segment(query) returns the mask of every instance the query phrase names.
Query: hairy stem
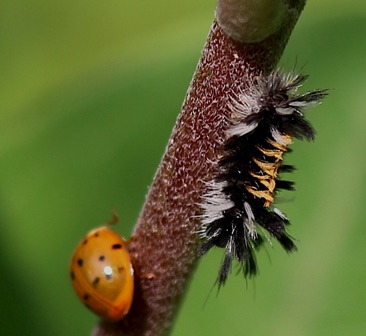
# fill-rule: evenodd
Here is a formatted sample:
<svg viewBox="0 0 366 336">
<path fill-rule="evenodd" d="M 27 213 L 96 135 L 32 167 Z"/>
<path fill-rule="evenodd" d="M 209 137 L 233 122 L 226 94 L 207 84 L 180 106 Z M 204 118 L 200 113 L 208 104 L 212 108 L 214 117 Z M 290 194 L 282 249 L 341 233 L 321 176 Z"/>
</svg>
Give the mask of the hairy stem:
<svg viewBox="0 0 366 336">
<path fill-rule="evenodd" d="M 197 250 L 199 239 L 197 234 L 200 224 L 199 216 L 201 212 L 199 204 L 206 189 L 205 182 L 212 179 L 218 157 L 225 137 L 224 132 L 229 111 L 227 107 L 230 97 L 235 95 L 246 86 L 248 79 L 260 73 L 267 73 L 273 69 L 278 61 L 304 4 L 303 0 L 291 0 L 292 5 L 287 5 L 286 0 L 273 2 L 279 3 L 281 15 L 276 15 L 272 18 L 266 14 L 263 19 L 261 13 L 254 15 L 256 11 L 262 11 L 263 7 L 257 5 L 262 1 L 227 0 L 218 2 L 219 23 L 214 21 L 200 60 L 166 150 L 151 187 L 139 219 L 134 230 L 134 238 L 129 246 L 138 274 L 153 273 L 155 277 L 152 280 L 137 276 L 134 302 L 130 312 L 123 320 L 117 323 L 100 322 L 93 332 L 95 336 L 133 335 L 138 336 L 158 336 L 168 334 L 171 329 L 175 315 L 190 277 L 196 266 L 198 257 Z M 272 31 L 265 28 L 266 33 L 255 44 L 250 37 L 248 44 L 245 38 L 235 38 L 242 35 L 243 27 L 237 24 L 232 27 L 229 37 L 226 27 L 232 13 L 238 12 L 242 22 L 256 26 L 269 25 Z M 250 16 L 245 15 L 251 7 Z M 241 8 L 245 3 L 247 10 Z"/>
</svg>

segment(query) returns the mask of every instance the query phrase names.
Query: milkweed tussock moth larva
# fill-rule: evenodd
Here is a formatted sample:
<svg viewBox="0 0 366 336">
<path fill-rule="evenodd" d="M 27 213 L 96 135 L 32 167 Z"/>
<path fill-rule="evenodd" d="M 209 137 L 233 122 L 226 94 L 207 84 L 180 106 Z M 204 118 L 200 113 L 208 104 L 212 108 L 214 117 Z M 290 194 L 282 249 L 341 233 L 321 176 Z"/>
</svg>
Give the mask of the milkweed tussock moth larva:
<svg viewBox="0 0 366 336">
<path fill-rule="evenodd" d="M 296 74 L 288 74 L 276 69 L 271 75 L 254 77 L 247 89 L 229 104 L 231 115 L 229 122 L 230 126 L 226 131 L 227 138 L 223 145 L 222 156 L 219 160 L 216 175 L 208 184 L 201 206 L 203 211 L 200 235 L 204 240 L 199 253 L 204 254 L 215 246 L 225 248 L 225 253 L 217 280 L 219 286 L 224 284 L 231 269 L 233 258 L 238 261 L 245 276 L 256 275 L 257 269 L 254 250 L 262 245 L 267 230 L 269 235 L 275 237 L 286 251 L 290 252 L 297 249 L 292 239 L 285 230 L 290 221 L 281 211 L 273 206 L 276 194 L 280 189 L 293 190 L 293 182 L 279 179 L 279 175 L 284 172 L 291 172 L 294 168 L 290 165 L 283 164 L 283 158 L 294 138 L 310 140 L 314 140 L 315 132 L 312 126 L 304 117 L 303 112 L 310 107 L 320 102 L 327 94 L 327 90 L 315 90 L 299 95 L 298 90 L 308 76 Z"/>
</svg>

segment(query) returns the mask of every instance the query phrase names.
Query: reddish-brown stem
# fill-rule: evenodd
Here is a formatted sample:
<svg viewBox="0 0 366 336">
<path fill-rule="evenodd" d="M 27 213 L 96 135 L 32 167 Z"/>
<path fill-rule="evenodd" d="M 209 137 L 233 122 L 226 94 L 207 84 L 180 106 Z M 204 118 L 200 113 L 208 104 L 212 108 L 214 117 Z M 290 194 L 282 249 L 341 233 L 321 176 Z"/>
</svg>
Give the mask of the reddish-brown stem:
<svg viewBox="0 0 366 336">
<path fill-rule="evenodd" d="M 296 4 L 297 10 L 289 11 L 276 31 L 261 42 L 253 43 L 241 43 L 233 40 L 214 22 L 193 79 L 164 156 L 157 172 L 134 232 L 134 237 L 130 245 L 131 253 L 140 274 L 154 273 L 154 279 L 137 278 L 134 302 L 130 313 L 119 323 L 100 322 L 92 334 L 100 336 L 132 335 L 137 336 L 157 336 L 166 335 L 171 329 L 174 317 L 198 258 L 197 251 L 199 240 L 197 233 L 200 225 L 199 216 L 201 212 L 199 204 L 205 189 L 205 181 L 212 179 L 215 167 L 225 136 L 224 132 L 229 112 L 228 101 L 247 85 L 248 79 L 260 73 L 267 73 L 275 68 L 303 5 Z"/>
</svg>

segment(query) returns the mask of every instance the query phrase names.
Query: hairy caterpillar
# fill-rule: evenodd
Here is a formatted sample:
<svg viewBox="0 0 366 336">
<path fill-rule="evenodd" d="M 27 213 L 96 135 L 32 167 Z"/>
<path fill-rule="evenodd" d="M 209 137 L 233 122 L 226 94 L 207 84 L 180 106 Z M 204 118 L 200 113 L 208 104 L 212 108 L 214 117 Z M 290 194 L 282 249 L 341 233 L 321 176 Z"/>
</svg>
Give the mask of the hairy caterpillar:
<svg viewBox="0 0 366 336">
<path fill-rule="evenodd" d="M 258 76 L 253 79 L 246 90 L 228 105 L 231 111 L 230 126 L 226 131 L 227 138 L 223 145 L 222 156 L 218 163 L 217 175 L 208 184 L 208 192 L 204 195 L 201 206 L 203 210 L 201 236 L 204 240 L 200 250 L 201 256 L 215 246 L 226 248 L 217 281 L 219 286 L 224 284 L 231 269 L 233 258 L 238 261 L 245 276 L 255 275 L 257 271 L 254 251 L 263 243 L 266 231 L 278 240 L 287 253 L 297 248 L 292 239 L 286 232 L 286 227 L 289 223 L 288 218 L 278 209 L 272 206 L 277 192 L 282 189 L 293 190 L 293 182 L 278 179 L 281 172 L 292 172 L 293 166 L 282 163 L 285 154 L 293 138 L 313 140 L 316 133 L 310 123 L 304 118 L 303 113 L 307 108 L 321 101 L 327 94 L 327 90 L 316 90 L 301 94 L 297 92 L 308 76 L 296 74 L 286 74 L 278 69 L 267 76 Z"/>
</svg>

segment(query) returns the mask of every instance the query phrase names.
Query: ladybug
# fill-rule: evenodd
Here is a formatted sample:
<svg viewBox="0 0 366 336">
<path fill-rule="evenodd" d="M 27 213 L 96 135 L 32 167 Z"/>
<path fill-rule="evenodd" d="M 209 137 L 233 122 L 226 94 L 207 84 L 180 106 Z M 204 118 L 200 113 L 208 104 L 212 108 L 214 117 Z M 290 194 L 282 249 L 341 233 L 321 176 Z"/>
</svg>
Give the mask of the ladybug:
<svg viewBox="0 0 366 336">
<path fill-rule="evenodd" d="M 118 217 L 114 213 L 114 219 L 105 225 L 90 231 L 79 243 L 72 257 L 70 267 L 70 274 L 74 290 L 82 302 L 91 310 L 105 320 L 114 321 L 120 320 L 128 313 L 132 303 L 134 290 L 134 270 L 128 250 L 128 242 L 117 233 L 109 228 L 109 224 L 114 224 L 118 221 Z"/>
</svg>

